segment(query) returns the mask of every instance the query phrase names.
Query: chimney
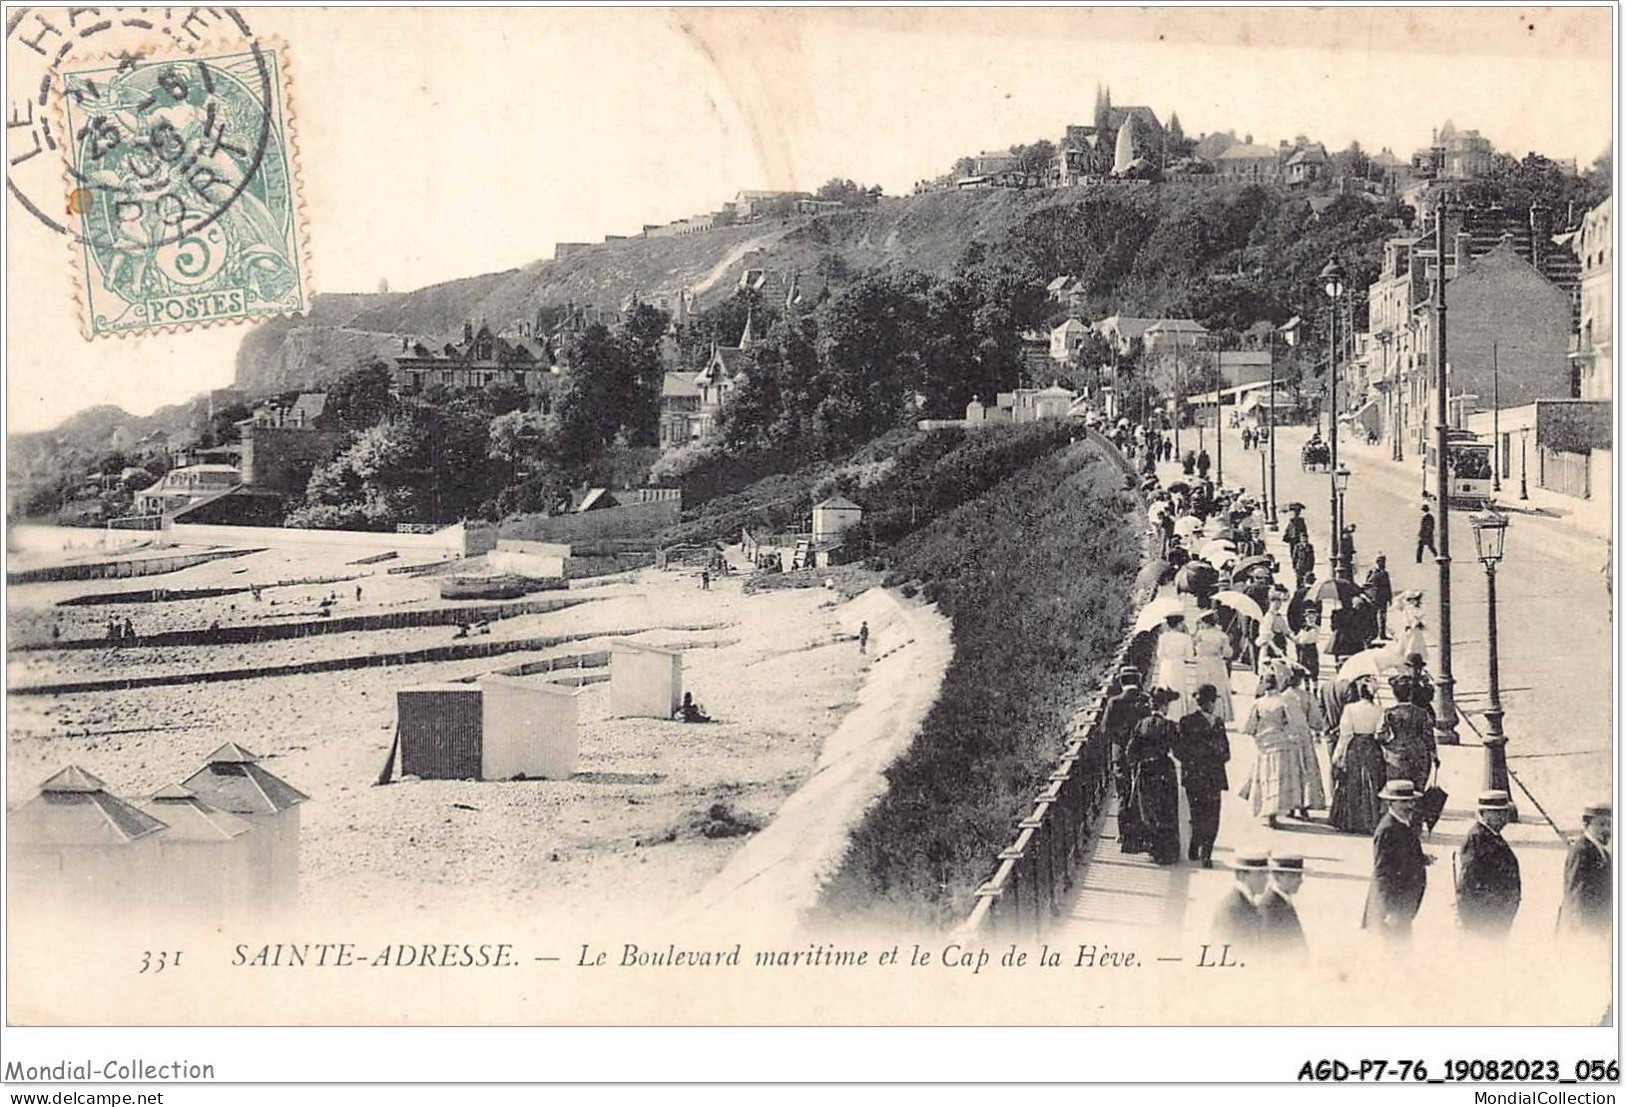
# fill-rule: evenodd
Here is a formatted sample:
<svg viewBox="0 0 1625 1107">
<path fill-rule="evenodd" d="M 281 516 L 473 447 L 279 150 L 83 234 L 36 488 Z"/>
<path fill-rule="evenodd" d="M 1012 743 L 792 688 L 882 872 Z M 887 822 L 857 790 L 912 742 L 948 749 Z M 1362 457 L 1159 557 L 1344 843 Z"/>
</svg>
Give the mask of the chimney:
<svg viewBox="0 0 1625 1107">
<path fill-rule="evenodd" d="M 1456 271 L 1458 275 L 1466 264 L 1472 260 L 1471 241 L 1471 235 L 1464 230 L 1459 230 L 1454 237 L 1454 255 Z"/>
</svg>

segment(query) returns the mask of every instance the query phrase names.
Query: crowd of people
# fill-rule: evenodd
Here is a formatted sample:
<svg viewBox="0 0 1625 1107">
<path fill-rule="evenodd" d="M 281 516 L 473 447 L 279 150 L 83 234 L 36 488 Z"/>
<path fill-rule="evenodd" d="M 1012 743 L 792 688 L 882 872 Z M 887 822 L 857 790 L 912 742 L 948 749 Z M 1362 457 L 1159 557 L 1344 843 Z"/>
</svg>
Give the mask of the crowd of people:
<svg viewBox="0 0 1625 1107">
<path fill-rule="evenodd" d="M 1259 505 L 1238 491 L 1217 488 L 1203 475 L 1160 487 L 1154 461 L 1168 457 L 1159 434 L 1120 429 L 1119 436 L 1142 458 L 1140 469 L 1162 562 L 1157 577 L 1180 601 L 1153 630 L 1155 645 L 1135 652 L 1145 665 L 1121 667 L 1109 689 L 1100 727 L 1110 744 L 1121 848 L 1167 866 L 1184 860 L 1212 868 L 1223 794 L 1231 789 L 1229 727 L 1253 737 L 1254 755 L 1237 792 L 1255 818 L 1271 829 L 1309 825 L 1323 811 L 1325 826 L 1372 839 L 1373 873 L 1362 925 L 1391 937 L 1407 935 L 1427 888 L 1422 837 L 1442 816 L 1432 681 L 1426 669 L 1427 639 L 1420 591 L 1395 595 L 1383 553 L 1377 554 L 1362 583 L 1354 583 L 1353 525 L 1346 527 L 1332 580 L 1316 587 L 1315 557 L 1301 503 L 1288 505 L 1289 591 L 1282 565 L 1264 552 Z M 1476 819 L 1454 861 L 1456 912 L 1462 929 L 1485 935 L 1506 934 L 1522 902 L 1517 856 L 1501 835 L 1513 808 L 1505 791 L 1486 791 L 1477 797 Z M 1304 940 L 1291 901 L 1303 878 L 1303 860 L 1295 854 L 1240 854 L 1235 859 L 1237 883 L 1221 908 L 1218 929 L 1242 942 L 1274 941 L 1300 948 Z M 1611 920 L 1611 805 L 1587 808 L 1584 834 L 1571 844 L 1564 880 L 1562 927 L 1607 933 Z M 1252 705 L 1239 720 L 1231 691 L 1232 667 L 1250 668 L 1258 679 Z M 1179 790 L 1187 797 L 1188 826 L 1181 834 Z M 1322 673 L 1322 646 L 1336 667 Z M 1323 775 L 1319 747 L 1325 748 L 1331 773 Z M 1385 680 L 1391 703 L 1379 702 L 1380 682 Z"/>
</svg>

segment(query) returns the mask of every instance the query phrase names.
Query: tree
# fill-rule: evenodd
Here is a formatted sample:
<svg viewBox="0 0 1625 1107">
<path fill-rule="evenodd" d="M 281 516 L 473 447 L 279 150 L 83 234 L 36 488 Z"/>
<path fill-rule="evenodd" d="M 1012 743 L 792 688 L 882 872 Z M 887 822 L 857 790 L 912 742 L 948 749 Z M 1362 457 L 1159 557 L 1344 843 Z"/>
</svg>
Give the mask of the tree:
<svg viewBox="0 0 1625 1107">
<path fill-rule="evenodd" d="M 862 186 L 849 179 L 832 178 L 820 187 L 815 194 L 816 199 L 828 201 L 837 201 L 848 207 L 865 207 L 873 205 L 882 194 L 881 186 L 877 185 L 868 187 Z"/>
<path fill-rule="evenodd" d="M 392 375 L 388 366 L 379 359 L 369 364 L 351 371 L 332 383 L 328 388 L 326 413 L 335 417 L 344 429 L 356 432 L 372 427 L 384 419 L 392 407 Z"/>
<path fill-rule="evenodd" d="M 1048 173 L 1055 164 L 1056 150 L 1054 143 L 1046 139 L 1041 139 L 1030 144 L 1012 146 L 1009 152 L 1018 159 L 1017 168 L 1024 173 L 1042 175 Z"/>
<path fill-rule="evenodd" d="M 818 322 L 824 394 L 814 413 L 814 432 L 826 451 L 842 451 L 898 424 L 910 395 L 921 385 L 920 354 L 926 340 L 928 278 L 916 272 L 877 271 L 864 275 L 820 308 Z"/>
</svg>

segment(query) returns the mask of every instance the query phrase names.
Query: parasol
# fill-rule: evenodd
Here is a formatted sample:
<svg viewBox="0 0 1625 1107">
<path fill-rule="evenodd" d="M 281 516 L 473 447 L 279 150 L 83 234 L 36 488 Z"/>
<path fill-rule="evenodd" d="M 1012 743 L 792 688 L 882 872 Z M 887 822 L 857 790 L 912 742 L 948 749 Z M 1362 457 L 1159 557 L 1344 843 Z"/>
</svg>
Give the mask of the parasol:
<svg viewBox="0 0 1625 1107">
<path fill-rule="evenodd" d="M 1314 596 L 1315 600 L 1322 602 L 1328 599 L 1335 599 L 1339 606 L 1347 607 L 1360 589 L 1351 581 L 1337 578 L 1322 582 L 1317 588 Z"/>
<path fill-rule="evenodd" d="M 1201 528 L 1201 520 L 1195 515 L 1186 515 L 1178 518 L 1174 524 L 1174 532 L 1184 538 Z"/>
<path fill-rule="evenodd" d="M 1256 555 L 1239 561 L 1233 569 L 1233 577 L 1245 577 L 1255 569 L 1261 567 L 1273 573 L 1270 555 Z"/>
<path fill-rule="evenodd" d="M 1175 577 L 1176 590 L 1195 596 L 1209 595 L 1216 590 L 1219 582 L 1219 571 L 1210 564 L 1202 561 L 1193 561 L 1180 570 Z"/>
<path fill-rule="evenodd" d="M 1161 625 L 1169 615 L 1185 613 L 1185 606 L 1183 600 L 1175 595 L 1153 600 L 1142 609 L 1134 624 L 1134 629 L 1138 632 L 1149 631 Z"/>
<path fill-rule="evenodd" d="M 1257 622 L 1263 623 L 1263 613 L 1256 602 L 1250 597 L 1241 592 L 1233 590 L 1226 590 L 1215 593 L 1213 597 L 1214 602 L 1221 604 L 1246 616 Z"/>
<path fill-rule="evenodd" d="M 1187 493 L 1191 490 L 1188 482 L 1181 480 L 1177 480 L 1167 485 L 1167 490 L 1171 493 Z"/>
<path fill-rule="evenodd" d="M 1378 677 L 1384 672 L 1396 669 L 1403 665 L 1404 656 L 1395 642 L 1382 647 L 1365 650 L 1348 658 L 1338 670 L 1337 679 L 1343 681 L 1352 681 L 1365 676 Z"/>
<path fill-rule="evenodd" d="M 1233 544 L 1223 540 L 1216 540 L 1208 542 L 1199 549 L 1199 556 L 1221 564 L 1227 556 L 1233 557 L 1237 552 Z"/>
</svg>

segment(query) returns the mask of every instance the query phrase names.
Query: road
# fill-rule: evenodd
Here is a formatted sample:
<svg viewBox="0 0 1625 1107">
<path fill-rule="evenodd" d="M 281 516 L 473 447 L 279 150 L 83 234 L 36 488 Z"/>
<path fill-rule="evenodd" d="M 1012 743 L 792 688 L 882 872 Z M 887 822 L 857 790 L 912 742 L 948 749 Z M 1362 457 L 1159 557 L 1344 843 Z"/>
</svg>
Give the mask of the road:
<svg viewBox="0 0 1625 1107">
<path fill-rule="evenodd" d="M 1576 827 L 1583 804 L 1612 793 L 1612 636 L 1610 598 L 1601 568 L 1607 556 L 1606 544 L 1557 520 L 1513 513 L 1498 579 L 1500 670 L 1510 769 L 1564 828 Z M 1419 461 L 1390 462 L 1386 448 L 1344 444 L 1339 458 L 1352 472 L 1346 504 L 1346 520 L 1356 525 L 1358 579 L 1362 579 L 1376 552 L 1386 552 L 1396 592 L 1419 588 L 1427 599 L 1430 634 L 1438 632 L 1438 572 L 1429 554 L 1419 566 L 1414 559 L 1416 524 L 1422 500 Z M 1487 699 L 1487 595 L 1484 569 L 1477 560 L 1468 512 L 1451 512 L 1453 659 L 1458 705 L 1481 731 Z M 1317 576 L 1328 578 L 1326 524 L 1329 512 L 1330 477 L 1302 471 L 1299 459 L 1307 429 L 1281 428 L 1275 464 L 1281 502 L 1302 501 L 1319 560 Z M 1242 451 L 1236 432 L 1225 434 L 1226 481 L 1258 488 L 1258 451 Z M 1459 729 L 1465 744 L 1478 741 L 1470 725 Z M 1515 489 L 1502 494 L 1508 507 L 1516 507 Z M 1429 669 L 1437 673 L 1436 642 Z M 1190 432 L 1182 432 L 1182 445 L 1189 449 Z M 1207 434 L 1210 455 L 1217 450 Z"/>
</svg>

